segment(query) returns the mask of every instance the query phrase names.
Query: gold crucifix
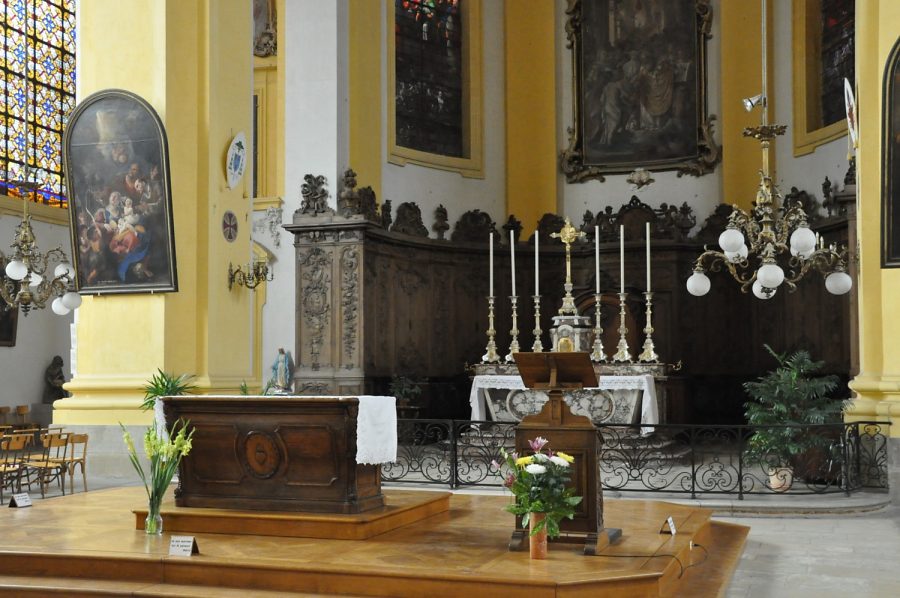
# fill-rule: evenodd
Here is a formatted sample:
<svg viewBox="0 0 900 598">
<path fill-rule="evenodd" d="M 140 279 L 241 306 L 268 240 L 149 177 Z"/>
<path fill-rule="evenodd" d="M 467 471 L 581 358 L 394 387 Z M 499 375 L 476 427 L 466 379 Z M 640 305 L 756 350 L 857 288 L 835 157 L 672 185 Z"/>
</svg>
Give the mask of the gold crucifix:
<svg viewBox="0 0 900 598">
<path fill-rule="evenodd" d="M 571 246 L 577 239 L 585 237 L 587 233 L 575 229 L 567 217 L 564 225 L 559 233 L 551 233 L 551 238 L 558 238 L 564 243 L 566 252 L 566 280 L 564 285 L 565 293 L 559 314 L 564 315 L 568 314 L 577 315 L 577 310 L 574 304 L 574 299 L 571 293 L 573 287 L 571 279 Z"/>
</svg>

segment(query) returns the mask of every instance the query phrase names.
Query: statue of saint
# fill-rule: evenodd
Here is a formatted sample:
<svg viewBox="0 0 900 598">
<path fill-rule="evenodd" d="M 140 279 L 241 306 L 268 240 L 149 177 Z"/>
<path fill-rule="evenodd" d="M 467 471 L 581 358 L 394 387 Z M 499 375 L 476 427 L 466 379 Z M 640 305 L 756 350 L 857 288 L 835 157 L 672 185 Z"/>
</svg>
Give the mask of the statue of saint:
<svg viewBox="0 0 900 598">
<path fill-rule="evenodd" d="M 269 390 L 266 394 L 291 394 L 293 382 L 292 376 L 293 372 L 293 363 L 290 351 L 285 352 L 283 348 L 279 348 L 278 353 L 274 362 L 271 367 L 271 377 L 268 383 Z"/>
<path fill-rule="evenodd" d="M 63 361 L 61 357 L 57 355 L 52 360 L 50 365 L 46 368 L 44 377 L 45 379 L 45 387 L 43 397 L 43 403 L 50 404 L 59 399 L 70 396 L 68 392 L 61 387 L 66 381 L 63 372 Z"/>
</svg>

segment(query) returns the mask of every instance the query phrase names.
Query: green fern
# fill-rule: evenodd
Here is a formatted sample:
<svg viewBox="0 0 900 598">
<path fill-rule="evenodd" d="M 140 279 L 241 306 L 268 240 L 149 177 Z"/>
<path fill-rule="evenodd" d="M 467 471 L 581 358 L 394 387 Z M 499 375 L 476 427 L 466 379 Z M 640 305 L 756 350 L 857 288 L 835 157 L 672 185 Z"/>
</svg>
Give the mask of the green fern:
<svg viewBox="0 0 900 598">
<path fill-rule="evenodd" d="M 798 351 L 789 356 L 777 353 L 765 344 L 766 350 L 778 361 L 778 367 L 755 381 L 745 383 L 744 388 L 753 400 L 745 403 L 745 415 L 749 425 L 760 427 L 749 440 L 747 453 L 751 460 L 780 466 L 789 463 L 791 458 L 823 443 L 821 436 L 797 426 L 838 422 L 849 401 L 833 398 L 833 393 L 838 385 L 838 377 L 833 375 L 816 375 L 825 363 L 820 361 L 813 361 L 807 351 Z"/>
<path fill-rule="evenodd" d="M 155 373 L 143 388 L 145 393 L 141 408 L 143 410 L 148 410 L 153 408 L 157 398 L 168 396 L 175 396 L 194 393 L 196 386 L 191 383 L 194 377 L 193 375 L 181 374 L 177 376 L 164 372 L 160 369 Z"/>
</svg>

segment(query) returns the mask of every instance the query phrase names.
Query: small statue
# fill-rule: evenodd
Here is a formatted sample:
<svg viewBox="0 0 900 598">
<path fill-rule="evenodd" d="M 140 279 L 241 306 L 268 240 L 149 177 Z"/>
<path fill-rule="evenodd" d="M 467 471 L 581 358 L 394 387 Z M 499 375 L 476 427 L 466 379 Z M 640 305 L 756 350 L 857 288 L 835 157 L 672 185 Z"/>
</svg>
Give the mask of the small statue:
<svg viewBox="0 0 900 598">
<path fill-rule="evenodd" d="M 438 240 L 445 240 L 445 233 L 450 227 L 448 223 L 448 213 L 446 208 L 441 203 L 434 211 L 436 221 L 433 225 L 432 229 L 436 231 Z"/>
<path fill-rule="evenodd" d="M 55 401 L 69 396 L 68 392 L 61 387 L 66 381 L 63 372 L 63 361 L 61 357 L 57 355 L 52 360 L 50 365 L 46 368 L 44 377 L 45 379 L 45 387 L 43 397 L 43 403 L 47 404 L 51 404 Z"/>
<path fill-rule="evenodd" d="M 294 365 L 290 351 L 286 352 L 283 348 L 279 348 L 278 353 L 274 362 L 271 367 L 272 376 L 268 382 L 266 394 L 283 395 L 288 395 L 292 394 L 293 379 L 292 377 Z"/>
</svg>

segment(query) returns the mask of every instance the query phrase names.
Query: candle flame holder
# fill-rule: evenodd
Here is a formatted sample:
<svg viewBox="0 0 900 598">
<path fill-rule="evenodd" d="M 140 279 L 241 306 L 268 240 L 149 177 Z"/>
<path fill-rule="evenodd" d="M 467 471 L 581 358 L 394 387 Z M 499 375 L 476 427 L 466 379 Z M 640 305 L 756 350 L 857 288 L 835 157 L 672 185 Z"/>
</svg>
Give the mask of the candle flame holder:
<svg viewBox="0 0 900 598">
<path fill-rule="evenodd" d="M 494 363 L 499 361 L 500 357 L 497 351 L 495 340 L 496 331 L 494 325 L 494 305 L 495 297 L 492 295 L 488 297 L 488 306 L 489 310 L 488 317 L 489 321 L 487 330 L 488 342 L 486 346 L 486 352 L 482 358 L 482 363 Z"/>
<path fill-rule="evenodd" d="M 603 330 L 601 324 L 601 301 L 602 295 L 598 293 L 595 296 L 595 316 L 594 339 L 592 350 L 590 357 L 591 361 L 596 362 L 604 362 L 607 360 L 602 343 L 602 338 Z"/>
<path fill-rule="evenodd" d="M 542 330 L 540 326 L 540 295 L 534 295 L 533 298 L 535 310 L 535 327 L 532 332 L 533 332 L 535 339 L 532 348 L 532 352 L 543 352 L 544 348 L 541 337 L 542 334 Z"/>
<path fill-rule="evenodd" d="M 626 314 L 625 301 L 626 295 L 624 292 L 618 294 L 620 301 L 620 321 L 618 331 L 620 336 L 617 347 L 617 351 L 613 356 L 613 362 L 618 363 L 630 363 L 632 359 L 626 337 L 628 330 L 625 324 L 625 312 Z"/>
<path fill-rule="evenodd" d="M 638 358 L 639 362 L 652 363 L 658 363 L 659 357 L 656 352 L 652 338 L 652 334 L 654 330 L 652 326 L 652 292 L 645 292 L 646 304 L 646 325 L 643 330 L 646 336 L 643 345 L 643 349 Z"/>
<path fill-rule="evenodd" d="M 509 353 L 505 356 L 505 361 L 508 363 L 514 363 L 514 353 L 520 352 L 520 346 L 518 340 L 519 331 L 517 325 L 517 296 L 510 296 L 512 311 L 512 327 L 510 331 L 511 337 L 511 341 L 509 349 Z"/>
</svg>

